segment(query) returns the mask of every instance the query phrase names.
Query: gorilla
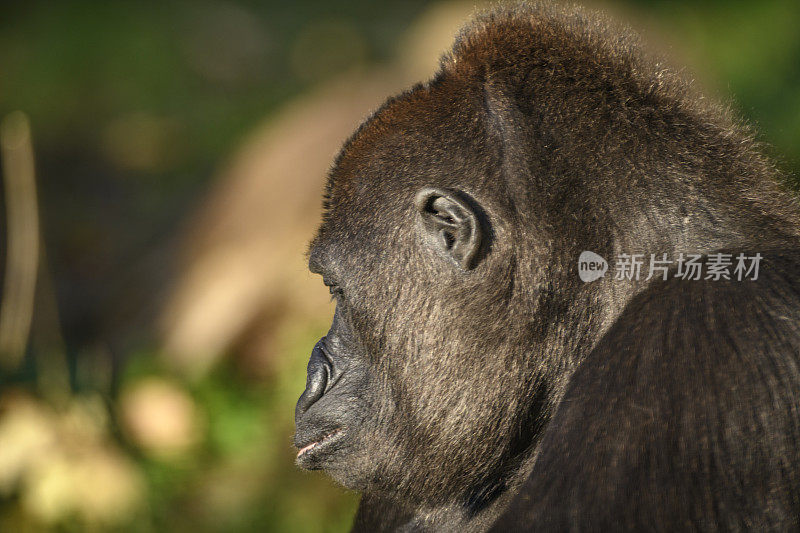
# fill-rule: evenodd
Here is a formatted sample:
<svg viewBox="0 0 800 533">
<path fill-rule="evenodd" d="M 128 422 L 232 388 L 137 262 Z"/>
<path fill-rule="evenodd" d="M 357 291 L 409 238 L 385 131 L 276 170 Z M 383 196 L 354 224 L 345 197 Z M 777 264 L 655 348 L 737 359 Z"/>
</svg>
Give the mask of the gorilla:
<svg viewBox="0 0 800 533">
<path fill-rule="evenodd" d="M 357 129 L 334 162 L 324 196 L 324 219 L 309 249 L 309 270 L 322 276 L 336 303 L 332 327 L 311 351 L 306 388 L 295 407 L 297 463 L 303 469 L 322 469 L 345 487 L 363 493 L 354 531 L 430 531 L 797 530 L 800 526 L 800 206 L 750 131 L 727 110 L 704 99 L 686 82 L 649 55 L 630 32 L 583 10 L 542 5 L 495 8 L 462 31 L 434 78 L 390 99 Z M 599 278 L 583 281 L 578 258 L 591 251 Z M 640 275 L 625 274 L 626 258 L 645 258 Z M 663 272 L 647 275 L 648 259 L 662 262 Z M 750 259 L 744 278 L 736 258 Z M 690 262 L 706 269 L 687 277 Z"/>
</svg>

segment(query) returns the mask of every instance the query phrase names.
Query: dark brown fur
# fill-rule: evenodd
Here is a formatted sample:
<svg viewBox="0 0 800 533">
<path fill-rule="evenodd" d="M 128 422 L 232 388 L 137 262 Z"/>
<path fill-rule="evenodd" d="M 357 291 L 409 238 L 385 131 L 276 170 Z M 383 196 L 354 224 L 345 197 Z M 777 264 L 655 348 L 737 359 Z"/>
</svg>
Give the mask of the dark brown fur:
<svg viewBox="0 0 800 533">
<path fill-rule="evenodd" d="M 324 468 L 343 484 L 365 492 L 355 529 L 486 530 L 516 496 L 515 514 L 504 516 L 507 528 L 596 528 L 645 524 L 624 516 L 640 490 L 664 490 L 664 497 L 646 500 L 654 528 L 759 524 L 797 527 L 797 483 L 798 377 L 798 274 L 785 264 L 797 265 L 799 213 L 794 198 L 780 188 L 778 171 L 761 154 L 752 135 L 722 110 L 703 101 L 663 66 L 644 57 L 633 37 L 604 19 L 579 10 L 522 5 L 485 14 L 462 33 L 434 79 L 386 102 L 346 143 L 332 171 L 326 193 L 324 222 L 311 248 L 312 267 L 340 289 L 336 322 L 328 337 L 345 348 L 325 350 L 343 353 L 345 371 L 342 399 L 298 410 L 298 445 L 309 440 L 314 428 L 346 427 L 346 437 L 307 467 Z M 729 495 L 725 475 L 686 487 L 685 464 L 652 463 L 654 487 L 645 476 L 621 479 L 608 464 L 574 463 L 573 449 L 594 461 L 610 460 L 581 438 L 608 445 L 634 438 L 649 427 L 633 410 L 598 409 L 627 386 L 636 390 L 647 413 L 662 372 L 678 398 L 697 393 L 695 405 L 723 402 L 712 414 L 723 417 L 733 382 L 695 372 L 689 362 L 722 361 L 715 351 L 728 331 L 717 323 L 702 330 L 699 324 L 711 319 L 694 295 L 644 282 L 615 282 L 611 277 L 586 285 L 576 275 L 577 256 L 586 249 L 612 259 L 617 253 L 707 253 L 725 248 L 750 252 L 771 250 L 782 270 L 745 290 L 734 284 L 721 304 L 742 305 L 751 298 L 764 298 L 759 314 L 784 304 L 788 319 L 760 318 L 768 324 L 728 341 L 744 353 L 776 345 L 769 355 L 744 357 L 756 370 L 746 376 L 764 381 L 753 398 L 759 417 L 773 417 L 786 410 L 795 414 L 783 425 L 765 428 L 772 434 L 750 447 L 689 447 L 746 470 L 749 453 L 772 450 L 792 472 L 760 495 L 782 504 L 770 522 L 727 516 L 741 509 L 733 500 L 698 508 L 720 510 L 683 523 L 666 520 L 684 510 L 671 496 L 687 490 L 711 501 Z M 432 253 L 421 238 L 412 199 L 423 186 L 455 192 L 478 207 L 487 235 L 473 268 L 459 269 Z M 602 355 L 624 367 L 652 332 L 663 337 L 695 326 L 704 343 L 687 333 L 686 342 L 652 348 L 670 360 L 641 383 L 634 373 L 596 384 L 587 375 Z M 656 411 L 647 422 L 663 429 L 653 440 L 635 440 L 638 454 L 662 454 L 672 444 L 705 439 L 709 421 L 698 417 L 693 428 L 671 426 L 667 411 Z M 590 501 L 597 483 L 620 485 L 620 490 L 604 493 L 606 514 Z M 567 410 L 566 393 L 597 409 L 584 418 Z M 629 315 L 638 295 L 650 304 L 638 304 L 647 318 Z M 621 468 L 638 457 L 631 452 L 615 459 Z M 628 351 L 609 353 L 609 342 L 624 343 Z M 688 322 L 664 322 L 676 313 L 688 316 Z M 720 395 L 698 393 L 704 381 Z M 786 287 L 785 301 L 778 302 L 778 284 Z M 746 317 L 722 313 L 731 324 Z M 758 365 L 779 369 L 767 377 Z M 613 436 L 603 442 L 593 431 Z M 746 364 L 729 357 L 724 364 Z"/>
</svg>

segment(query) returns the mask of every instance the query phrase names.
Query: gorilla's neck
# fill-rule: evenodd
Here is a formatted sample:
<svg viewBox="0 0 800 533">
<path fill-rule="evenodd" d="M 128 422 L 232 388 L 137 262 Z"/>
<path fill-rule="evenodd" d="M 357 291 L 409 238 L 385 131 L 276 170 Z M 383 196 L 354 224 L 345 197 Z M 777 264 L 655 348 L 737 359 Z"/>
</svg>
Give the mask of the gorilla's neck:
<svg viewBox="0 0 800 533">
<path fill-rule="evenodd" d="M 363 494 L 352 529 L 353 533 L 372 533 L 376 531 L 417 532 L 450 532 L 469 533 L 486 531 L 508 505 L 516 490 L 506 490 L 491 502 L 476 513 L 471 512 L 468 506 L 456 503 L 425 510 L 407 508 L 389 496 L 372 493 Z M 529 468 L 523 468 L 515 477 L 515 486 L 521 485 Z"/>
</svg>

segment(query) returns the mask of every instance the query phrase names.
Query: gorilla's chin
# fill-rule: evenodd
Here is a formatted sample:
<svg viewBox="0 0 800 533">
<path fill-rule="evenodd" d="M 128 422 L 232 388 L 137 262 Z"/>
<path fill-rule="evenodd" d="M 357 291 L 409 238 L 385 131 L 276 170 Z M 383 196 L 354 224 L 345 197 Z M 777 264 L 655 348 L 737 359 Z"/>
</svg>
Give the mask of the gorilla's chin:
<svg viewBox="0 0 800 533">
<path fill-rule="evenodd" d="M 326 459 L 324 464 L 321 468 L 325 473 L 329 477 L 336 483 L 348 490 L 359 491 L 365 491 L 375 477 L 376 468 L 374 463 L 366 460 L 366 454 L 355 452 L 351 449 L 346 449 L 342 448 L 336 452 L 331 453 Z"/>
</svg>

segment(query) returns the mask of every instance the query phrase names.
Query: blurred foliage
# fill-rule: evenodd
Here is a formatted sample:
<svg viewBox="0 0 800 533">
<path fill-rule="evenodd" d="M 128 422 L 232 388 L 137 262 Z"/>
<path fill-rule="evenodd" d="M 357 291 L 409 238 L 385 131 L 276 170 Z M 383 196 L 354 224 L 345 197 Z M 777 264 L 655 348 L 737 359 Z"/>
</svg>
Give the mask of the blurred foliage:
<svg viewBox="0 0 800 533">
<path fill-rule="evenodd" d="M 769 146 L 770 154 L 782 164 L 793 184 L 797 186 L 800 167 L 800 53 L 800 3 L 793 0 L 750 1 L 746 0 L 696 2 L 686 1 L 641 1 L 633 3 L 641 8 L 641 15 L 660 30 L 678 59 L 687 59 L 690 63 L 689 72 L 707 87 L 716 88 L 710 95 L 726 101 L 757 129 Z"/>
<path fill-rule="evenodd" d="M 105 2 L 79 1 L 5 3 L 0 21 L 0 117 L 20 108 L 29 116 L 34 132 L 46 261 L 42 267 L 32 341 L 21 367 L 0 374 L 0 531 L 82 530 L 179 531 L 343 531 L 349 528 L 357 499 L 320 475 L 296 470 L 291 442 L 294 403 L 302 388 L 308 352 L 327 326 L 319 322 L 280 332 L 278 358 L 267 378 L 253 379 L 228 361 L 198 381 L 188 380 L 166 367 L 154 349 L 151 315 L 169 278 L 178 227 L 220 165 L 247 133 L 288 99 L 345 70 L 387 62 L 403 52 L 394 49 L 401 34 L 430 2 L 416 0 L 324 2 L 224 1 Z M 800 4 L 796 0 L 736 1 L 628 1 L 608 4 L 654 28 L 679 60 L 687 60 L 702 83 L 756 124 L 790 173 L 800 168 Z M 69 394 L 53 392 L 53 371 L 68 376 Z"/>
<path fill-rule="evenodd" d="M 299 330 L 286 332 L 280 340 L 283 357 L 276 372 L 282 378 L 274 382 L 254 384 L 245 382 L 224 366 L 198 382 L 188 386 L 188 391 L 199 413 L 203 413 L 205 438 L 189 449 L 173 455 L 149 454 L 146 447 L 139 446 L 141 463 L 150 485 L 148 510 L 134 522 L 141 531 L 182 529 L 225 531 L 343 531 L 349 527 L 355 508 L 355 496 L 321 481 L 315 475 L 298 472 L 293 463 L 294 453 L 289 436 L 293 430 L 293 410 L 298 394 L 298 384 L 304 383 L 308 348 L 324 333 L 326 325 L 318 324 L 311 327 L 304 325 Z M 134 383 L 168 374 L 154 359 L 145 355 L 129 366 L 123 382 Z"/>
</svg>

